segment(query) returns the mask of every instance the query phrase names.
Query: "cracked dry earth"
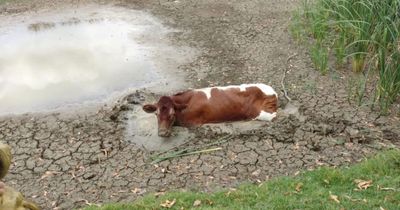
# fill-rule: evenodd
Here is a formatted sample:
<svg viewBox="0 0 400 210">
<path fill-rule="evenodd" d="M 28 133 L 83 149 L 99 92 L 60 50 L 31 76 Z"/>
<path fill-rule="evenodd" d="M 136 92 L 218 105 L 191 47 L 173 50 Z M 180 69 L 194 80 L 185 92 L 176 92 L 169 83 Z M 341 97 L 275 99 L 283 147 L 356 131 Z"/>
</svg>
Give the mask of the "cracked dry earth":
<svg viewBox="0 0 400 210">
<path fill-rule="evenodd" d="M 186 44 L 201 50 L 200 55 L 192 62 L 182 66 L 180 70 L 188 73 L 188 79 L 194 87 L 257 82 L 265 82 L 276 88 L 280 96 L 282 108 L 286 104 L 280 84 L 288 56 L 296 54 L 289 62 L 289 69 L 285 82 L 289 93 L 301 116 L 282 114 L 273 123 L 266 123 L 261 127 L 232 135 L 227 142 L 220 144 L 221 150 L 210 153 L 193 155 L 169 160 L 156 164 L 149 164 L 152 153 L 124 140 L 126 116 L 136 105 L 130 100 L 121 100 L 112 108 L 105 106 L 95 110 L 32 114 L 2 117 L 0 121 L 0 138 L 13 148 L 13 165 L 5 180 L 10 185 L 21 191 L 27 198 L 36 202 L 44 209 L 70 209 L 83 207 L 91 203 L 99 204 L 109 202 L 130 202 L 144 194 L 160 191 L 180 189 L 211 191 L 234 186 L 244 182 L 257 182 L 281 175 L 292 175 L 301 170 L 312 169 L 321 165 L 336 166 L 351 164 L 388 147 L 399 147 L 400 124 L 397 116 L 379 116 L 378 112 L 366 107 L 357 107 L 349 103 L 346 87 L 348 76 L 344 71 L 322 76 L 314 70 L 306 52 L 291 39 L 288 30 L 291 12 L 299 6 L 299 1 L 286 0 L 262 1 L 247 0 L 165 1 L 128 0 L 124 1 L 102 1 L 98 3 L 148 11 L 165 21 L 167 25 L 181 29 L 186 32 L 172 34 L 170 38 L 179 44 Z M 177 149 L 194 148 L 214 142 L 227 134 L 207 126 L 191 130 L 195 138 Z M 44 7 L 34 3 L 46 1 L 33 1 L 29 3 L 4 5 L 0 10 L 4 14 L 39 11 Z M 75 1 L 56 1 L 47 8 L 69 5 Z M 139 92 L 128 97 L 148 98 L 152 93 Z"/>
</svg>

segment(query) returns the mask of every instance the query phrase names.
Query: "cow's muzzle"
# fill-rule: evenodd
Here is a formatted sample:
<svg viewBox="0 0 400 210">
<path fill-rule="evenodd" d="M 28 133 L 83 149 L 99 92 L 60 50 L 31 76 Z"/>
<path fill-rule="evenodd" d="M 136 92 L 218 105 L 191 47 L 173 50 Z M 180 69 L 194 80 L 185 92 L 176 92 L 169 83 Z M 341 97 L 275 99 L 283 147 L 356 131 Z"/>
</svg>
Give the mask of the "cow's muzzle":
<svg viewBox="0 0 400 210">
<path fill-rule="evenodd" d="M 161 137 L 170 137 L 171 135 L 171 131 L 167 129 L 159 129 L 158 131 L 158 135 Z"/>
</svg>

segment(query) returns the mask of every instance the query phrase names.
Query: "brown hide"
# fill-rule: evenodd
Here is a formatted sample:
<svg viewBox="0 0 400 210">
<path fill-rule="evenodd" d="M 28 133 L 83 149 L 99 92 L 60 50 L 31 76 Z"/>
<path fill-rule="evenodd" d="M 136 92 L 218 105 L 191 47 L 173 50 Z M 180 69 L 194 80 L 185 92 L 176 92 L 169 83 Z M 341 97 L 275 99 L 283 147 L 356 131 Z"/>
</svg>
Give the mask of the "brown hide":
<svg viewBox="0 0 400 210">
<path fill-rule="evenodd" d="M 260 113 L 262 111 L 272 113 L 277 111 L 277 97 L 274 95 L 266 95 L 257 87 L 248 87 L 246 91 L 242 91 L 238 88 L 224 89 L 226 90 L 215 88 L 211 89 L 211 93 L 212 97 L 208 99 L 205 93 L 201 91 L 192 90 L 177 94 L 171 97 L 175 104 L 186 105 L 186 108 L 175 113 L 176 119 L 175 123 L 178 125 L 190 126 L 191 125 L 199 125 L 207 123 L 216 123 L 234 121 L 247 120 L 256 118 Z"/>
<path fill-rule="evenodd" d="M 242 92 L 238 86 L 225 88 L 213 88 L 205 90 L 210 91 L 211 97 L 207 99 L 207 96 L 203 90 L 190 90 L 176 94 L 172 96 L 162 96 L 156 104 L 147 104 L 143 106 L 143 110 L 149 113 L 156 113 L 158 121 L 158 134 L 165 137 L 170 136 L 172 125 L 189 126 L 201 125 L 207 123 L 215 123 L 235 121 L 255 119 L 260 115 L 261 111 L 267 112 L 271 114 L 277 112 L 277 97 L 275 94 L 271 95 L 267 95 L 256 86 L 249 86 Z"/>
</svg>

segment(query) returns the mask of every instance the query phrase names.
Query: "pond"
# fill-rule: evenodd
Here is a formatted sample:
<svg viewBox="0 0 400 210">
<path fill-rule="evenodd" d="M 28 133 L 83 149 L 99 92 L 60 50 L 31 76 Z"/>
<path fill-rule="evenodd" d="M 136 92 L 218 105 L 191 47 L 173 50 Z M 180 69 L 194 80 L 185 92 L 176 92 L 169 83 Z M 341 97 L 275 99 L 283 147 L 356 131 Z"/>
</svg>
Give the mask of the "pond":
<svg viewBox="0 0 400 210">
<path fill-rule="evenodd" d="M 176 69 L 177 65 L 191 58 L 195 51 L 187 47 L 181 47 L 173 46 L 168 37 L 177 31 L 163 25 L 160 20 L 145 12 L 115 7 L 88 7 L 76 9 L 66 9 L 35 14 L 22 15 L 15 17 L 0 17 L 0 102 L 0 115 L 53 110 L 85 104 L 101 103 L 120 96 L 128 91 L 140 88 L 152 88 L 165 91 L 175 89 L 184 85 L 183 77 Z"/>
</svg>

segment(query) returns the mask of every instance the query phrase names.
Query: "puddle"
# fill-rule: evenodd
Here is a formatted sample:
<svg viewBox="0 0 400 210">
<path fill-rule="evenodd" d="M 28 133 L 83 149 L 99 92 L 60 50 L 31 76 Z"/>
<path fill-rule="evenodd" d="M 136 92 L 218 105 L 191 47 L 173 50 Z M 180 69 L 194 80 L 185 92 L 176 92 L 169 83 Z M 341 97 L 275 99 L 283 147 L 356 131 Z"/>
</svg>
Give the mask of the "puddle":
<svg viewBox="0 0 400 210">
<path fill-rule="evenodd" d="M 183 144 L 189 141 L 193 141 L 195 136 L 187 128 L 174 126 L 173 128 L 173 133 L 171 137 L 167 138 L 162 138 L 157 135 L 157 119 L 155 115 L 144 112 L 140 106 L 134 106 L 133 111 L 130 111 L 127 115 L 126 140 L 142 147 L 149 151 L 165 151 Z M 247 121 L 242 121 L 225 123 L 211 124 L 206 124 L 202 125 L 202 129 L 206 132 L 210 132 L 214 134 L 231 134 L 235 135 L 270 127 L 272 122 L 252 120 Z M 306 118 L 299 113 L 299 104 L 293 101 L 293 102 L 287 104 L 285 109 L 278 111 L 278 117 L 286 117 L 290 115 L 297 117 L 300 121 L 304 121 Z M 149 102 L 157 101 L 151 97 L 146 99 Z"/>
<path fill-rule="evenodd" d="M 173 132 L 171 136 L 167 138 L 159 137 L 157 133 L 157 119 L 155 115 L 144 112 L 140 106 L 135 106 L 133 110 L 127 114 L 127 118 L 126 135 L 125 139 L 130 142 L 140 146 L 149 151 L 166 151 L 183 144 L 189 141 L 193 141 L 195 136 L 194 134 L 190 132 L 188 128 L 176 126 L 173 127 Z M 267 122 L 259 121 L 241 121 L 237 122 L 212 124 L 206 124 L 201 127 L 206 131 L 216 134 L 239 134 L 248 131 L 261 128 L 266 126 Z"/>
<path fill-rule="evenodd" d="M 157 119 L 155 115 L 144 112 L 140 106 L 135 106 L 134 110 L 127 115 L 128 119 L 126 129 L 126 140 L 139 146 L 144 148 L 149 151 L 165 151 L 173 148 L 183 144 L 193 139 L 194 134 L 190 133 L 187 128 L 174 126 L 172 135 L 167 138 L 159 137 L 157 133 Z"/>
<path fill-rule="evenodd" d="M 156 18 L 144 12 L 119 8 L 98 6 L 78 9 L 68 9 L 29 16 L 7 17 L 0 17 L 0 114 L 16 114 L 30 112 L 46 111 L 90 104 L 103 103 L 134 89 L 144 88 L 166 91 L 177 89 L 184 86 L 184 76 L 176 70 L 178 65 L 191 60 L 195 56 L 195 51 L 187 47 L 181 47 L 173 46 L 167 38 L 168 34 L 176 31 L 166 27 Z"/>
<path fill-rule="evenodd" d="M 195 141 L 195 134 L 191 132 L 188 128 L 176 126 L 173 127 L 171 137 L 165 138 L 158 136 L 157 129 L 157 118 L 154 114 L 150 114 L 143 111 L 141 105 L 133 105 L 131 111 L 126 112 L 127 121 L 126 119 L 125 139 L 129 142 L 133 143 L 149 151 L 165 151 L 181 145 L 189 141 Z M 203 124 L 200 129 L 207 133 L 209 132 L 213 134 L 239 134 L 269 126 L 269 122 L 252 120 L 250 121 L 242 121 L 226 123 L 210 124 Z M 158 101 L 152 96 L 145 94 L 146 95 L 136 94 L 132 95 L 131 101 L 142 101 L 146 98 L 146 102 Z"/>
</svg>

